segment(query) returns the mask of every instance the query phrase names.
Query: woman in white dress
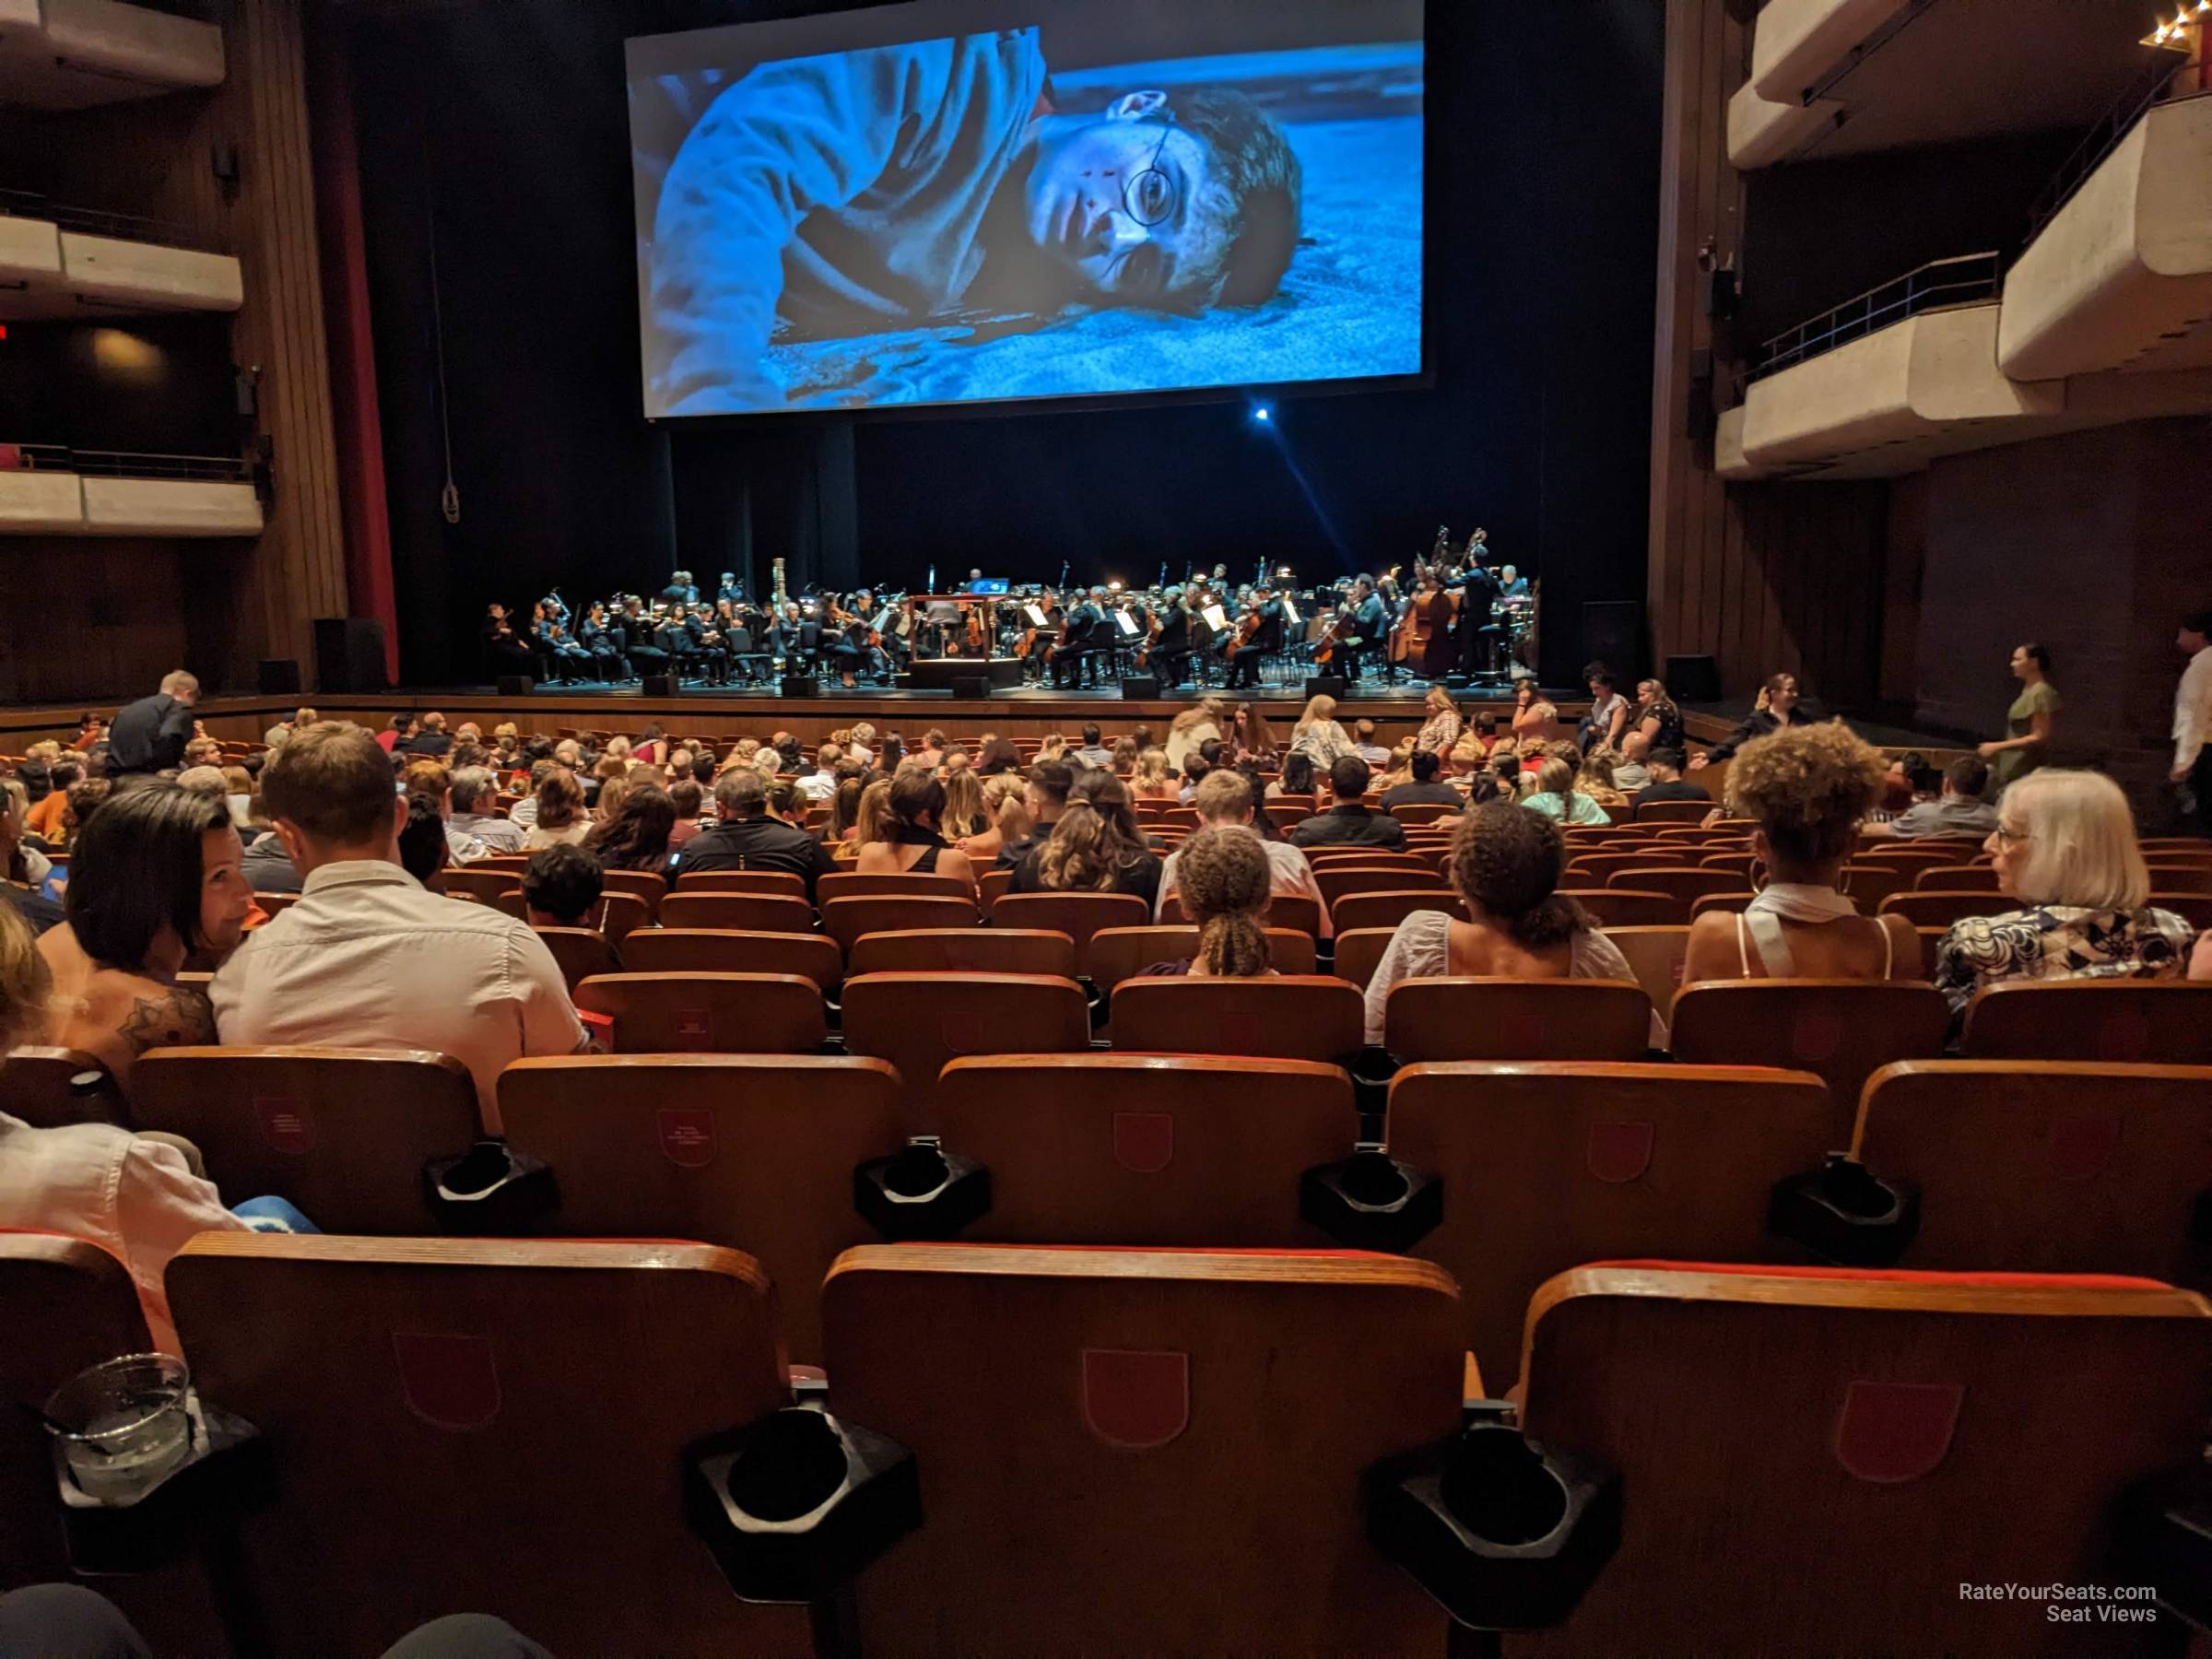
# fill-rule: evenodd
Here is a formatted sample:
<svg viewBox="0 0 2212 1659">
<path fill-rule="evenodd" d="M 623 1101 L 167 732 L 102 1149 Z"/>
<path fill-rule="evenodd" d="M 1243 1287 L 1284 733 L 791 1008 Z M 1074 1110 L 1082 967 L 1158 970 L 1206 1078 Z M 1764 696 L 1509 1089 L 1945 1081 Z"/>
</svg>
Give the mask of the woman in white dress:
<svg viewBox="0 0 2212 1659">
<path fill-rule="evenodd" d="M 1335 717 L 1336 703 L 1333 697 L 1319 695 L 1311 699 L 1292 731 L 1291 750 L 1306 754 L 1312 759 L 1316 771 L 1325 773 L 1339 757 L 1357 752 L 1353 741 Z"/>
</svg>

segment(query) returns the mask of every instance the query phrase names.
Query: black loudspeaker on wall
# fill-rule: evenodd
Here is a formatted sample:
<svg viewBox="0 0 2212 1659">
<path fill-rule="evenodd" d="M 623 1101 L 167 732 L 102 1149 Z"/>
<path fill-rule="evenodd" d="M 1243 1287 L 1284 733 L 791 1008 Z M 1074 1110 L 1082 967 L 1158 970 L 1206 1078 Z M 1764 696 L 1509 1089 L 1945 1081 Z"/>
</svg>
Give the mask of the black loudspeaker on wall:
<svg viewBox="0 0 2212 1659">
<path fill-rule="evenodd" d="M 677 677 L 672 675 L 642 676 L 642 696 L 666 698 L 677 695 Z"/>
<path fill-rule="evenodd" d="M 1716 702 L 1723 697 L 1722 683 L 1715 658 L 1710 655 L 1677 655 L 1665 658 L 1665 682 L 1670 693 L 1678 702 Z"/>
<path fill-rule="evenodd" d="M 503 676 L 499 677 L 497 684 L 497 692 L 500 697 L 524 696 L 532 694 L 535 688 L 535 681 L 530 676 Z"/>
<path fill-rule="evenodd" d="M 819 681 L 810 677 L 786 677 L 781 680 L 781 696 L 786 699 L 796 698 L 818 698 L 821 693 Z M 672 680 L 671 688 L 668 693 L 652 693 L 649 687 L 649 694 L 663 695 L 674 695 Z"/>
<path fill-rule="evenodd" d="M 312 622 L 318 689 L 325 693 L 370 693 L 388 690 L 382 626 L 374 619 L 353 618 L 318 618 Z"/>
<path fill-rule="evenodd" d="M 1583 605 L 1581 649 L 1583 663 L 1603 663 L 1612 671 L 1625 690 L 1641 671 L 1642 660 L 1641 647 L 1641 605 L 1635 601 L 1590 601 Z"/>
<path fill-rule="evenodd" d="M 1121 695 L 1124 700 L 1157 700 L 1160 694 L 1160 684 L 1156 677 L 1125 678 L 1121 681 Z"/>
<path fill-rule="evenodd" d="M 259 662 L 257 688 L 264 695 L 288 695 L 300 693 L 302 688 L 299 664 L 296 659 L 265 659 Z"/>
<path fill-rule="evenodd" d="M 1347 693 L 1347 682 L 1344 677 L 1335 676 L 1315 676 L 1306 678 L 1303 695 L 1307 698 L 1324 695 L 1342 700 Z"/>
</svg>

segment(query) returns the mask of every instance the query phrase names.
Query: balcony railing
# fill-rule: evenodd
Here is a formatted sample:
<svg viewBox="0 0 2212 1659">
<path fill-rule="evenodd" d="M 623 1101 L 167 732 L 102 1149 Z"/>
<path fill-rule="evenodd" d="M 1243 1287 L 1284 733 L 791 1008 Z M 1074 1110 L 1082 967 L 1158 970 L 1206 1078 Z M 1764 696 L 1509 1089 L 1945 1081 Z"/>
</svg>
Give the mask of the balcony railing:
<svg viewBox="0 0 2212 1659">
<path fill-rule="evenodd" d="M 0 470 L 59 471 L 91 477 L 251 484 L 256 480 L 253 463 L 243 458 L 82 450 L 61 445 L 0 443 Z"/>
<path fill-rule="evenodd" d="M 1747 378 L 1757 381 L 1926 311 L 1996 298 L 2001 279 L 2002 256 L 1993 250 L 1931 263 L 1830 310 L 1763 343 L 1759 361 Z"/>
<path fill-rule="evenodd" d="M 206 253 L 220 252 L 208 244 L 207 239 L 177 223 L 154 218 L 58 204 L 37 193 L 0 189 L 0 216 L 31 218 L 56 224 L 63 229 L 112 239 Z"/>
<path fill-rule="evenodd" d="M 2030 227 L 2026 241 L 2030 241 L 2067 203 L 2145 113 L 2163 98 L 2178 73 L 2191 62 L 2186 53 L 2162 53 L 2163 61 L 2154 61 L 2142 77 L 2126 90 L 2084 136 L 2038 197 L 2030 213 Z"/>
</svg>

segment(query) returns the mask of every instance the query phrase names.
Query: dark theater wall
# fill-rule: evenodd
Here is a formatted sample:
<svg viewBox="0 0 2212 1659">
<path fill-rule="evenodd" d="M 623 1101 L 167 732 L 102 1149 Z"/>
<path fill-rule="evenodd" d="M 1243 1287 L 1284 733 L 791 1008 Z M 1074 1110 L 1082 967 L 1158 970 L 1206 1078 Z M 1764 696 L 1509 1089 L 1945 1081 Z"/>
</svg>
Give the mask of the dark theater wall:
<svg viewBox="0 0 2212 1659">
<path fill-rule="evenodd" d="M 671 565 L 767 574 L 770 557 L 787 553 L 794 572 L 907 585 L 975 565 L 1019 578 L 1152 578 L 1160 564 L 1291 562 L 1309 579 L 1410 561 L 1445 520 L 1462 535 L 1481 523 L 1506 556 L 1545 577 L 1547 678 L 1573 676 L 1581 601 L 1642 597 L 1664 0 L 1592 0 L 1563 33 L 1556 9 L 1495 0 L 1430 6 L 1430 387 L 1287 400 L 1274 435 L 1253 426 L 1240 403 L 1123 403 L 1088 411 L 653 428 L 641 419 L 633 241 L 621 45 L 625 35 L 831 7 L 672 0 L 636 5 L 511 0 L 497 7 L 348 7 L 405 676 L 418 682 L 471 676 L 483 601 L 527 602 L 554 581 L 571 594 L 661 585 Z M 439 511 L 444 465 L 430 276 L 433 225 L 460 524 Z"/>
</svg>

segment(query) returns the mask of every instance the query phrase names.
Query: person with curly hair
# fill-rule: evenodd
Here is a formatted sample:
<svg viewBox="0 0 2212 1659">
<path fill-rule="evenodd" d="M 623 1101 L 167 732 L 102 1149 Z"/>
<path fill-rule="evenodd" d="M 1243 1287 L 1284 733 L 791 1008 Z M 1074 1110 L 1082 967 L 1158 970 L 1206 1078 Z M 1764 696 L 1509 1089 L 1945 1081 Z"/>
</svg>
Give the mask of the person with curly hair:
<svg viewBox="0 0 2212 1659">
<path fill-rule="evenodd" d="M 1152 965 L 1143 971 L 1146 977 L 1180 975 L 1199 978 L 1250 978 L 1274 975 L 1264 916 L 1274 888 L 1275 872 L 1266 847 L 1250 829 L 1230 825 L 1206 827 L 1189 838 L 1176 853 L 1178 895 L 1186 915 L 1200 930 L 1197 951 L 1192 958 Z"/>
<path fill-rule="evenodd" d="M 1725 778 L 1729 810 L 1755 821 L 1750 848 L 1765 870 L 1763 886 L 1743 912 L 1707 911 L 1691 925 L 1682 982 L 1747 978 L 1916 979 L 1922 976 L 1918 935 L 1900 914 L 1864 918 L 1843 890 L 1845 871 L 1865 819 L 1879 797 L 1886 767 L 1882 755 L 1839 723 L 1786 729 L 1745 744 Z"/>
<path fill-rule="evenodd" d="M 1463 816 L 1453 837 L 1447 875 L 1473 920 L 1462 922 L 1442 910 L 1416 912 L 1400 923 L 1366 990 L 1366 1041 L 1376 1045 L 1382 1041 L 1387 994 L 1395 984 L 1407 979 L 1451 976 L 1608 979 L 1635 982 L 1635 974 L 1623 956 L 1575 901 L 1557 892 L 1567 862 L 1564 832 L 1556 822 L 1503 799 L 1475 807 Z"/>
</svg>

